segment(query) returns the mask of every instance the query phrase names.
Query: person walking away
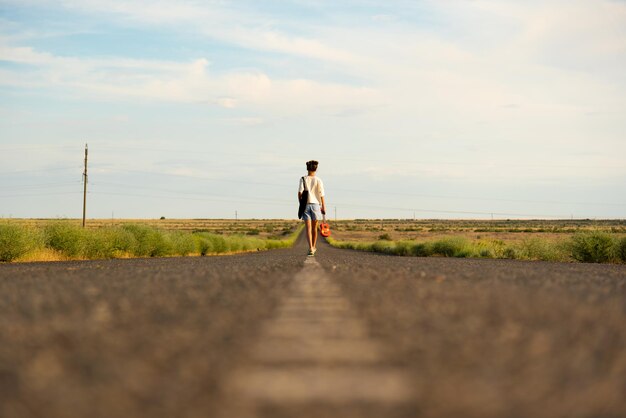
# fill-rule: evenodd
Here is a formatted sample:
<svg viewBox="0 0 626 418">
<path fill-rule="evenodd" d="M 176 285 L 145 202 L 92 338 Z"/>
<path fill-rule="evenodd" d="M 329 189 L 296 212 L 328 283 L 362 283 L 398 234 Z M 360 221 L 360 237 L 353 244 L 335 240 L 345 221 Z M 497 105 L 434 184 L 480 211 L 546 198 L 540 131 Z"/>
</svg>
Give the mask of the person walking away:
<svg viewBox="0 0 626 418">
<path fill-rule="evenodd" d="M 326 214 L 326 209 L 324 197 L 324 188 L 322 180 L 315 175 L 318 167 L 318 161 L 311 160 L 306 163 L 308 174 L 300 179 L 298 194 L 298 200 L 300 201 L 303 191 L 308 190 L 308 198 L 306 207 L 302 216 L 305 225 L 309 247 L 309 256 L 314 256 L 316 252 L 317 232 L 318 221 L 322 220 L 322 216 Z"/>
</svg>

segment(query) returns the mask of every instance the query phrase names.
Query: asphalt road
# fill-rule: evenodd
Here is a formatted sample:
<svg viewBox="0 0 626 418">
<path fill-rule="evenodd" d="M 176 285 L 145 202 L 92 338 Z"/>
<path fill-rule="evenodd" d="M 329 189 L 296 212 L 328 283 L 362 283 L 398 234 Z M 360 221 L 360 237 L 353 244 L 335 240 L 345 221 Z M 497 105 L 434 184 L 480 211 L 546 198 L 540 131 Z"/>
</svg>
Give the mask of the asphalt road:
<svg viewBox="0 0 626 418">
<path fill-rule="evenodd" d="M 118 260 L 0 265 L 0 417 L 444 417 L 626 417 L 626 266 L 432 258 L 403 258 L 333 249 L 322 243 L 315 259 L 307 261 L 305 244 L 301 238 L 294 249 L 218 257 Z"/>
</svg>

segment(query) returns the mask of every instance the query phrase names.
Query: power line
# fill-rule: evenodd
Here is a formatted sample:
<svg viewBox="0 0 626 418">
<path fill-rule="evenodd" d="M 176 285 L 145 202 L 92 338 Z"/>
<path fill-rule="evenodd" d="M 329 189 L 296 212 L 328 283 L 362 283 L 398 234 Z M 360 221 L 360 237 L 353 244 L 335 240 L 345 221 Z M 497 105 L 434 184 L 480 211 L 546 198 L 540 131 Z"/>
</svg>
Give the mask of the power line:
<svg viewBox="0 0 626 418">
<path fill-rule="evenodd" d="M 527 214 L 515 213 L 495 212 L 473 211 L 443 210 L 439 209 L 410 208 L 406 208 L 368 205 L 352 204 L 346 204 L 338 203 L 337 206 L 344 207 L 342 206 L 364 208 L 382 210 L 393 210 L 407 212 L 437 213 L 452 214 L 475 215 L 488 215 L 528 217 L 545 218 L 552 218 L 563 219 L 568 217 L 568 216 L 537 214 Z"/>
<path fill-rule="evenodd" d="M 31 173 L 46 172 L 44 173 L 55 171 L 78 170 L 82 167 L 75 166 L 71 166 L 73 167 L 64 167 L 48 168 L 40 169 L 24 170 L 6 171 L 0 172 L 0 175 L 6 176 L 7 175 L 22 174 L 27 173 Z"/>
<path fill-rule="evenodd" d="M 333 188 L 333 190 L 360 193 L 386 195 L 391 195 L 413 197 L 429 198 L 465 200 L 496 201 L 504 202 L 523 203 L 557 204 L 562 205 L 583 205 L 606 206 L 626 206 L 626 203 L 612 203 L 590 202 L 541 201 L 533 200 L 511 199 L 494 198 L 459 196 L 450 196 L 436 195 L 420 194 L 396 192 L 391 192 L 371 190 L 360 190 L 337 188 Z"/>
<path fill-rule="evenodd" d="M 340 188 L 332 188 L 336 191 L 350 192 L 362 194 L 403 196 L 412 197 L 445 199 L 466 200 L 493 201 L 519 203 L 530 203 L 560 205 L 577 205 L 600 206 L 626 206 L 626 203 L 587 202 L 549 201 L 493 198 L 477 196 L 470 197 L 466 196 L 448 196 L 398 192 L 393 192 L 373 190 L 364 190 Z M 225 179 L 214 177 L 191 177 L 195 180 L 200 181 L 209 181 L 260 186 L 267 186 L 283 188 L 294 188 L 290 185 L 273 183 Z M 171 173 L 165 173 L 137 170 L 118 169 L 117 171 L 126 172 L 172 177 L 191 178 L 187 175 Z"/>
<path fill-rule="evenodd" d="M 158 199 L 179 200 L 202 201 L 215 202 L 253 204 L 259 200 L 257 198 L 248 200 L 244 199 L 230 199 L 208 198 L 177 197 L 171 196 L 162 196 L 137 193 L 102 192 L 98 191 L 90 191 L 89 195 L 104 195 L 127 196 L 132 197 L 153 198 Z M 285 206 L 292 203 L 287 203 L 286 201 L 274 200 L 266 203 L 265 204 L 280 206 Z M 276 203 L 281 202 L 283 203 Z"/>
<path fill-rule="evenodd" d="M 48 189 L 51 188 L 61 188 L 70 186 L 74 186 L 80 183 L 80 181 L 75 181 L 73 182 L 54 183 L 38 184 L 32 184 L 9 187 L 0 185 L 0 191 L 26 190 Z"/>
<path fill-rule="evenodd" d="M 39 145 L 34 145 L 14 146 L 6 147 L 0 146 L 0 150 L 5 151 L 16 151 L 27 150 L 29 151 L 41 149 L 73 149 L 77 148 L 73 145 L 51 145 L 41 144 Z"/>
<path fill-rule="evenodd" d="M 242 184 L 260 186 L 267 186 L 285 188 L 295 188 L 292 186 L 288 186 L 284 184 L 268 183 L 262 182 L 258 182 L 247 180 L 234 180 L 222 178 L 214 177 L 204 177 L 190 176 L 182 174 L 170 173 L 162 173 L 151 171 L 140 170 L 124 169 L 118 169 L 117 172 L 122 172 L 152 175 L 181 178 L 198 180 L 199 181 L 213 181 L 227 183 Z"/>
<path fill-rule="evenodd" d="M 168 193 L 181 194 L 191 194 L 195 195 L 212 196 L 209 198 L 160 196 L 140 194 L 98 192 L 95 194 L 104 194 L 158 198 L 177 200 L 177 199 L 192 200 L 201 200 L 218 201 L 230 203 L 244 203 L 248 202 L 252 203 L 260 201 L 269 202 L 269 204 L 284 206 L 293 204 L 292 201 L 249 196 L 249 199 L 235 198 L 231 196 L 198 193 L 194 192 L 186 192 L 174 191 L 170 189 L 165 189 L 149 187 L 149 189 Z M 335 206 L 342 207 L 354 207 L 381 210 L 393 210 L 409 212 L 435 213 L 450 214 L 481 215 L 515 216 L 522 217 L 532 217 L 563 218 L 563 216 L 557 215 L 533 214 L 498 212 L 472 211 L 465 211 L 436 209 L 396 207 L 358 204 L 354 203 L 346 203 L 338 202 Z"/>
<path fill-rule="evenodd" d="M 204 200 L 208 198 L 199 198 L 196 196 L 204 196 L 212 198 L 218 198 L 218 200 L 237 198 L 239 200 L 225 200 L 228 202 L 240 202 L 244 201 L 255 202 L 261 201 L 273 203 L 277 202 L 281 202 L 285 204 L 292 204 L 295 200 L 295 194 L 294 197 L 294 201 L 284 199 L 277 199 L 255 196 L 247 196 L 247 198 L 234 197 L 229 195 L 222 195 L 218 194 L 194 191 L 185 191 L 149 186 L 130 186 L 126 184 L 103 182 L 100 181 L 96 182 L 92 182 L 91 185 L 96 187 L 96 194 L 103 194 L 109 192 L 101 192 L 97 190 L 97 186 L 106 186 L 121 187 L 127 190 L 144 190 L 144 189 L 167 193 L 178 195 L 176 197 L 166 196 L 141 195 L 145 197 L 160 197 L 170 199 Z M 190 195 L 194 197 L 180 197 L 180 195 Z"/>
<path fill-rule="evenodd" d="M 400 163 L 418 165 L 443 165 L 481 167 L 487 165 L 491 167 L 504 167 L 508 168 L 512 167 L 525 168 L 572 168 L 579 169 L 584 168 L 595 169 L 600 168 L 604 169 L 609 168 L 623 168 L 623 166 L 591 165 L 547 164 L 529 164 L 509 163 L 505 162 L 501 163 L 491 163 L 448 161 L 420 160 L 383 160 L 382 161 L 389 164 L 396 164 Z M 100 147 L 101 149 L 118 150 L 132 150 L 144 152 L 148 151 L 155 152 L 178 153 L 199 155 L 197 154 L 223 155 L 237 157 L 239 158 L 244 157 L 258 158 L 258 154 L 249 154 L 238 152 L 223 152 L 212 150 L 191 150 L 184 148 L 169 148 L 114 146 L 105 146 Z M 325 156 L 325 160 L 336 161 L 350 161 L 380 163 L 382 158 L 370 158 L 356 157 L 352 155 L 346 155 L 340 156 L 336 154 Z M 283 155 L 272 153 L 271 156 L 280 158 L 286 160 L 296 159 L 299 157 L 292 155 Z"/>
<path fill-rule="evenodd" d="M 0 195 L 0 197 L 4 198 L 17 197 L 31 197 L 52 196 L 60 195 L 77 194 L 82 194 L 81 190 L 75 192 L 55 192 L 49 193 L 27 194 L 22 194 L 4 195 Z"/>
</svg>

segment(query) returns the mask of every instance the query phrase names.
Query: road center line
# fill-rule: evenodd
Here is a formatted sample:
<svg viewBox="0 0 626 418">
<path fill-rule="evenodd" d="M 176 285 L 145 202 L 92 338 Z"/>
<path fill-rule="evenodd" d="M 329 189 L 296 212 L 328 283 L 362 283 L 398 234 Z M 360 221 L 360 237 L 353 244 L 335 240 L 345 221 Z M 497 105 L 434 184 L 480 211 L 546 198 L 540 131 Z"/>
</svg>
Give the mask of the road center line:
<svg viewBox="0 0 626 418">
<path fill-rule="evenodd" d="M 303 269 L 296 274 L 289 294 L 278 307 L 276 316 L 263 325 L 258 341 L 251 349 L 248 363 L 233 371 L 225 383 L 225 395 L 237 408 L 238 416 L 257 416 L 259 409 L 269 404 L 275 407 L 288 406 L 298 403 L 327 403 L 349 405 L 363 402 L 387 405 L 412 402 L 412 390 L 408 376 L 402 369 L 385 364 L 384 348 L 368 335 L 366 323 L 314 258 L 308 257 L 304 263 Z"/>
</svg>

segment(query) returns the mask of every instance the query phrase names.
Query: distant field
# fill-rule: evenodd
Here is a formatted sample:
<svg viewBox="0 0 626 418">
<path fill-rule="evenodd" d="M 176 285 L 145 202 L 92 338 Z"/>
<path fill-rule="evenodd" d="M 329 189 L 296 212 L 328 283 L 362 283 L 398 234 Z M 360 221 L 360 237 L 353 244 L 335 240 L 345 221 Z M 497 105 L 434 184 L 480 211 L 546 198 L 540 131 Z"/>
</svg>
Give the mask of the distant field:
<svg viewBox="0 0 626 418">
<path fill-rule="evenodd" d="M 370 241 L 379 239 L 383 236 L 393 241 L 408 240 L 432 240 L 454 236 L 462 236 L 471 240 L 496 239 L 511 242 L 519 242 L 531 237 L 539 237 L 553 241 L 584 231 L 600 231 L 609 233 L 626 234 L 626 220 L 401 220 L 385 219 L 383 220 L 342 220 L 332 223 L 332 234 L 335 239 L 350 241 Z"/>
</svg>

